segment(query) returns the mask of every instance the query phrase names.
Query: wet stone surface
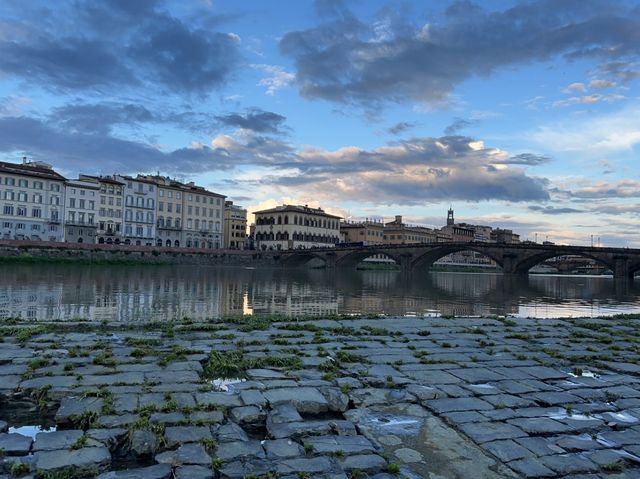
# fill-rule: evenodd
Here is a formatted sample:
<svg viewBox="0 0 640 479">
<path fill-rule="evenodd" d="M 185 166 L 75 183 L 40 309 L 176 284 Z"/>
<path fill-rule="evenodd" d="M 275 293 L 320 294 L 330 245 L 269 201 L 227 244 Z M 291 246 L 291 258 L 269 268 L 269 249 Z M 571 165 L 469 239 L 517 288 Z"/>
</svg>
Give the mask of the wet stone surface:
<svg viewBox="0 0 640 479">
<path fill-rule="evenodd" d="M 570 479 L 640 477 L 640 320 L 631 318 L 546 320 L 490 318 L 332 318 L 309 320 L 240 317 L 228 322 L 194 323 L 183 321 L 144 329 L 76 323 L 37 326 L 17 321 L 2 327 L 3 341 L 0 356 L 0 477 L 99 477 L 103 479 L 154 478 L 333 478 L 462 478 L 545 477 Z"/>
</svg>

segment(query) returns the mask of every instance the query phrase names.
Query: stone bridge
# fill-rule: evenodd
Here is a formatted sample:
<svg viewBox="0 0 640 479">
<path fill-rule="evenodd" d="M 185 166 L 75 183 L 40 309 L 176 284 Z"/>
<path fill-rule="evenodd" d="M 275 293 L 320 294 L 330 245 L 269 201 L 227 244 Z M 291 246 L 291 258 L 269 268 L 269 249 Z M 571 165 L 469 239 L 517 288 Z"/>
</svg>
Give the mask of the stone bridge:
<svg viewBox="0 0 640 479">
<path fill-rule="evenodd" d="M 505 274 L 526 275 L 531 268 L 551 258 L 566 255 L 574 255 L 590 258 L 604 265 L 613 272 L 615 277 L 621 279 L 632 279 L 635 272 L 640 271 L 640 249 L 552 245 L 528 244 L 504 244 L 473 242 L 457 243 L 451 242 L 403 245 L 377 245 L 354 247 L 292 250 L 264 252 L 263 255 L 270 255 L 283 266 L 301 266 L 314 259 L 321 259 L 328 268 L 345 267 L 354 267 L 363 260 L 377 254 L 382 254 L 394 260 L 404 272 L 409 272 L 419 268 L 427 268 L 440 258 L 459 251 L 474 251 L 493 259 Z"/>
</svg>

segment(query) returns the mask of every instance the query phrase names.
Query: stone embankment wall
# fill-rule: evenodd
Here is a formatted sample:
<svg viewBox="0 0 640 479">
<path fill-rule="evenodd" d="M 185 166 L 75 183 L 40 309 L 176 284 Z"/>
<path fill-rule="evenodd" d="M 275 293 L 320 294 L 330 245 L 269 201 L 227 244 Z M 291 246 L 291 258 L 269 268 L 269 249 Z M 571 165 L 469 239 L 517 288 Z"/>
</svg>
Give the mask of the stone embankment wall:
<svg viewBox="0 0 640 479">
<path fill-rule="evenodd" d="M 119 263 L 137 262 L 144 263 L 190 264 L 200 264 L 230 266 L 276 266 L 275 262 L 272 257 L 261 255 L 255 251 L 225 250 L 215 250 L 188 248 L 176 248 L 145 246 L 111 245 L 101 244 L 79 244 L 33 241 L 0 240 L 0 259 L 32 261 L 65 261 Z"/>
</svg>

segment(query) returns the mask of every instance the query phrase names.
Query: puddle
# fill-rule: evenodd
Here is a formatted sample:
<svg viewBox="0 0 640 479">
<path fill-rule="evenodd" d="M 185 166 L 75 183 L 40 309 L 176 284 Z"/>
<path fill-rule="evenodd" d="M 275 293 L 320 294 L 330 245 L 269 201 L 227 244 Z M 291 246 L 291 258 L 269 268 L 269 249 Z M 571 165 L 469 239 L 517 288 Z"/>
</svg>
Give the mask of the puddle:
<svg viewBox="0 0 640 479">
<path fill-rule="evenodd" d="M 549 418 L 558 420 L 567 419 L 582 421 L 588 421 L 596 419 L 601 419 L 600 415 L 587 415 L 576 412 L 568 413 L 566 409 L 559 409 L 555 412 L 548 413 Z"/>
<path fill-rule="evenodd" d="M 578 377 L 593 378 L 597 379 L 601 377 L 597 374 L 591 371 L 586 370 L 582 370 L 582 374 L 578 375 L 572 372 L 568 372 L 567 374 L 572 377 Z"/>
<path fill-rule="evenodd" d="M 230 394 L 236 393 L 236 389 L 235 385 L 246 381 L 246 379 L 238 378 L 219 378 L 211 380 L 211 384 L 220 391 Z"/>
<path fill-rule="evenodd" d="M 378 434 L 413 435 L 418 434 L 423 424 L 423 419 L 412 416 L 402 416 L 370 412 L 360 418 L 359 422 L 370 427 Z"/>
<path fill-rule="evenodd" d="M 20 434 L 24 436 L 30 437 L 35 440 L 36 435 L 41 432 L 48 433 L 57 431 L 55 426 L 48 427 L 37 425 L 26 425 L 24 426 L 14 427 L 10 427 L 8 430 L 9 433 L 16 433 Z"/>
<path fill-rule="evenodd" d="M 495 389 L 495 386 L 491 385 L 487 383 L 483 383 L 481 384 L 473 384 L 469 385 L 469 387 L 477 389 Z"/>
<path fill-rule="evenodd" d="M 609 412 L 605 414 L 606 419 L 610 419 L 614 421 L 628 423 L 633 423 L 638 422 L 638 418 L 628 413 L 624 412 Z"/>
</svg>

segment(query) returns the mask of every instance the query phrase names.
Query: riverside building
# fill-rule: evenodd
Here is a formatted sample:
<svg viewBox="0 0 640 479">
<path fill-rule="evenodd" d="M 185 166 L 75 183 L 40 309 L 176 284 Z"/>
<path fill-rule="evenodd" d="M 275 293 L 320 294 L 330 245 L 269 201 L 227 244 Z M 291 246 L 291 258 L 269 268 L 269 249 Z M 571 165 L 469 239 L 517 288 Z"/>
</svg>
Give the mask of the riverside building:
<svg viewBox="0 0 640 479">
<path fill-rule="evenodd" d="M 25 158 L 22 164 L 0 162 L 0 201 L 2 205 L 0 220 L 1 232 L 1 238 L 8 239 L 46 241 L 62 241 L 64 236 L 64 186 L 66 179 L 61 175 L 53 170 L 52 166 L 43 162 L 27 162 Z"/>
<path fill-rule="evenodd" d="M 95 242 L 99 244 L 121 244 L 123 241 L 124 195 L 124 183 L 116 180 L 110 177 L 102 176 L 80 175 L 79 178 L 83 181 L 88 181 L 98 185 L 99 189 L 97 209 L 97 226 Z"/>
<path fill-rule="evenodd" d="M 234 205 L 232 201 L 225 201 L 224 220 L 224 234 L 225 248 L 236 249 L 246 249 L 246 244 L 247 214 L 247 210 L 237 205 Z"/>
<path fill-rule="evenodd" d="M 305 249 L 319 247 L 334 247 L 340 240 L 340 217 L 329 214 L 320 208 L 311 208 L 306 205 L 282 205 L 277 207 L 255 212 L 255 248 L 261 250 L 272 250 Z"/>
<path fill-rule="evenodd" d="M 184 185 L 183 200 L 183 240 L 187 248 L 218 249 L 224 247 L 224 233 L 222 227 L 222 223 L 224 215 L 224 208 L 225 196 L 217 193 L 211 192 L 191 182 Z"/>
<path fill-rule="evenodd" d="M 383 244 L 384 240 L 384 224 L 382 221 L 368 220 L 361 221 L 345 221 L 340 223 L 340 230 L 343 243 L 362 243 L 365 245 L 370 245 Z"/>
<path fill-rule="evenodd" d="M 77 180 L 68 180 L 65 184 L 64 234 L 64 238 L 66 242 L 82 243 L 95 243 L 97 229 L 96 216 L 97 215 L 96 204 L 98 199 L 100 187 L 96 182 Z"/>
<path fill-rule="evenodd" d="M 157 188 L 155 183 L 141 178 L 135 178 L 127 176 L 115 175 L 115 179 L 124 183 L 124 243 L 128 245 L 147 246 L 152 246 L 155 242 L 155 215 L 157 199 Z"/>
<path fill-rule="evenodd" d="M 155 242 L 156 246 L 161 246 L 178 248 L 183 245 L 182 239 L 183 229 L 183 201 L 184 185 L 167 177 L 157 176 L 139 176 L 143 179 L 154 182 L 157 186 L 158 192 L 156 234 Z"/>
<path fill-rule="evenodd" d="M 408 244 L 433 243 L 439 241 L 439 232 L 428 227 L 410 225 L 403 223 L 401 215 L 396 215 L 395 220 L 384 224 L 384 233 L 383 240 L 384 244 Z"/>
</svg>

